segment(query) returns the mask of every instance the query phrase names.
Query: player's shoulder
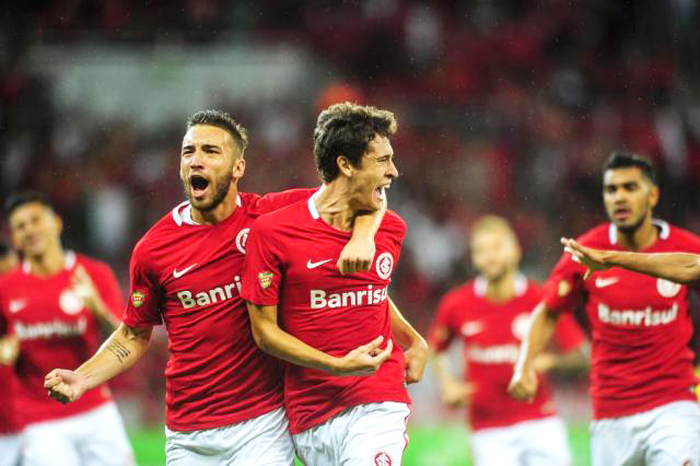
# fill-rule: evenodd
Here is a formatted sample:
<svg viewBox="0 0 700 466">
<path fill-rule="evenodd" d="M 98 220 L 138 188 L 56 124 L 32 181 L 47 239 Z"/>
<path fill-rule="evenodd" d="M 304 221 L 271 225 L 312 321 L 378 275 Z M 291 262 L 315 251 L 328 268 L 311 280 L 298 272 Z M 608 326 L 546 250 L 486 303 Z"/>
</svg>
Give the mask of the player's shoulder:
<svg viewBox="0 0 700 466">
<path fill-rule="evenodd" d="M 474 289 L 475 289 L 475 280 L 469 280 L 454 287 L 447 291 L 441 300 L 441 303 L 446 306 L 462 305 L 466 301 L 473 300 L 476 296 Z"/>
<path fill-rule="evenodd" d="M 191 207 L 188 201 L 184 201 L 176 206 L 165 214 L 146 231 L 137 242 L 134 248 L 134 253 L 138 250 L 142 253 L 158 244 L 171 241 L 169 233 L 177 229 L 193 223 L 191 219 L 190 212 Z"/>
<path fill-rule="evenodd" d="M 690 231 L 663 221 L 655 220 L 655 223 L 660 227 L 660 237 L 673 244 L 687 248 L 691 248 L 695 251 L 700 250 L 700 236 Z"/>
<path fill-rule="evenodd" d="M 290 225 L 298 225 L 308 215 L 304 215 L 308 210 L 307 206 L 308 200 L 296 202 L 276 210 L 260 215 L 253 221 L 252 228 L 259 231 L 263 230 L 268 231 L 276 231 Z"/>
<path fill-rule="evenodd" d="M 387 210 L 382 220 L 380 228 L 388 232 L 397 234 L 404 235 L 407 229 L 407 225 L 403 218 L 399 214 L 392 210 Z"/>
<path fill-rule="evenodd" d="M 608 247 L 615 243 L 612 237 L 615 235 L 615 226 L 611 223 L 607 222 L 598 225 L 585 232 L 577 237 L 577 241 L 585 246 L 598 247 Z"/>
<path fill-rule="evenodd" d="M 66 251 L 67 260 L 83 266 L 89 272 L 95 271 L 100 272 L 111 271 L 111 267 L 105 262 L 101 260 L 87 256 L 83 254 L 72 251 Z"/>
<path fill-rule="evenodd" d="M 544 293 L 544 285 L 537 281 L 527 278 L 525 281 L 525 289 L 522 295 L 538 299 L 540 299 Z"/>
</svg>

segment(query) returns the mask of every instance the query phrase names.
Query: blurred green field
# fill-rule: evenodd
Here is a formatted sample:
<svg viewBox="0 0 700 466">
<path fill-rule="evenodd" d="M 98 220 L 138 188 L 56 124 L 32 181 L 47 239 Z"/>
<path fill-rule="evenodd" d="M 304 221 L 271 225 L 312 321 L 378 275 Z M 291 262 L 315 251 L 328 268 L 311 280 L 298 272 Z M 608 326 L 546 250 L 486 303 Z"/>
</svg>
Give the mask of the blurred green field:
<svg viewBox="0 0 700 466">
<path fill-rule="evenodd" d="M 459 426 L 412 427 L 409 431 L 410 443 L 403 460 L 403 466 L 463 466 L 472 464 L 469 460 L 468 435 L 466 429 Z M 164 445 L 164 435 L 162 430 L 142 430 L 130 432 L 130 437 L 136 453 L 137 461 L 140 466 L 156 466 L 165 464 Z M 590 462 L 588 424 L 569 424 L 569 435 L 575 466 L 588 466 Z"/>
</svg>

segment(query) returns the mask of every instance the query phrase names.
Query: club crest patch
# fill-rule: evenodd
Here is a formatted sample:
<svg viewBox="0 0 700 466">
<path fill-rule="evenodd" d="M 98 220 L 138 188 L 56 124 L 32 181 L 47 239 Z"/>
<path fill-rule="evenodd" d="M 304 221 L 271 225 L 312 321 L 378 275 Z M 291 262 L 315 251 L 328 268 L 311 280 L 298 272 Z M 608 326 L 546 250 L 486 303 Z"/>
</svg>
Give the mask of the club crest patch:
<svg viewBox="0 0 700 466">
<path fill-rule="evenodd" d="M 265 272 L 260 272 L 258 275 L 258 280 L 260 285 L 262 289 L 267 289 L 272 283 L 273 273 L 268 271 L 263 271 Z"/>
<path fill-rule="evenodd" d="M 131 296 L 131 301 L 132 305 L 136 308 L 140 307 L 144 303 L 145 299 L 145 295 L 143 292 L 139 291 L 134 291 Z"/>
<path fill-rule="evenodd" d="M 385 452 L 381 451 L 375 455 L 374 458 L 374 465 L 377 466 L 392 466 L 392 460 L 390 456 Z"/>
<path fill-rule="evenodd" d="M 393 256 L 388 252 L 384 252 L 377 258 L 375 267 L 378 276 L 382 279 L 388 279 L 393 271 L 394 261 Z"/>
<path fill-rule="evenodd" d="M 682 285 L 663 279 L 659 278 L 657 281 L 657 290 L 662 297 L 671 298 L 677 295 L 681 290 Z"/>
</svg>

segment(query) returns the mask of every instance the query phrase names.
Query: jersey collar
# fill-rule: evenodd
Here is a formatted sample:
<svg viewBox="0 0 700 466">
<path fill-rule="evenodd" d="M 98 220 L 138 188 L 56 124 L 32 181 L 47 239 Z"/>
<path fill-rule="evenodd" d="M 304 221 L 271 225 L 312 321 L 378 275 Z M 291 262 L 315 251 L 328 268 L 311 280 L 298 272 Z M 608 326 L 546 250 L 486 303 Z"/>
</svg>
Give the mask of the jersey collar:
<svg viewBox="0 0 700 466">
<path fill-rule="evenodd" d="M 77 259 L 75 252 L 70 250 L 64 252 L 64 270 L 71 270 L 75 266 Z M 31 273 L 31 269 L 29 261 L 25 260 L 22 263 L 22 269 L 23 273 L 28 275 Z"/>
<path fill-rule="evenodd" d="M 172 217 L 178 227 L 184 224 L 191 225 L 200 225 L 192 219 L 191 212 L 192 208 L 189 201 L 185 201 L 175 207 L 172 211 Z M 239 194 L 236 198 L 236 203 L 237 207 L 241 207 L 242 203 Z"/>
<path fill-rule="evenodd" d="M 659 229 L 659 238 L 663 240 L 669 239 L 670 232 L 670 228 L 669 224 L 665 221 L 658 219 L 652 219 L 652 224 Z M 618 230 L 616 226 L 612 222 L 609 227 L 609 240 L 612 245 L 617 244 L 618 236 Z"/>
<path fill-rule="evenodd" d="M 314 220 L 319 219 L 320 215 L 317 210 L 315 205 L 315 201 L 320 193 L 325 189 L 325 183 L 308 199 L 307 204 L 308 208 L 311 215 Z"/>
<path fill-rule="evenodd" d="M 479 275 L 474 280 L 474 292 L 476 296 L 481 297 L 486 295 L 488 285 L 488 281 L 483 276 Z M 527 288 L 527 278 L 520 272 L 518 272 L 515 278 L 515 293 L 517 297 L 522 296 L 526 292 Z"/>
</svg>

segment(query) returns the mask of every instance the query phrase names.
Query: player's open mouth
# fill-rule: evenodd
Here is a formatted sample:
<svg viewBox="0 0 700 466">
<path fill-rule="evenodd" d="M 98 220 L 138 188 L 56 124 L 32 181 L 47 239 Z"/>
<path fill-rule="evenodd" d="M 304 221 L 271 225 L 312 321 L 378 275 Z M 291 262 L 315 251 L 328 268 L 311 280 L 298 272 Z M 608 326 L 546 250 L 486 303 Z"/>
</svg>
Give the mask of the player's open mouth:
<svg viewBox="0 0 700 466">
<path fill-rule="evenodd" d="M 205 177 L 201 175 L 192 175 L 190 178 L 190 184 L 193 196 L 198 197 L 202 196 L 206 191 L 209 185 L 209 181 Z"/>
<path fill-rule="evenodd" d="M 626 208 L 618 208 L 613 211 L 613 217 L 616 219 L 623 220 L 629 217 L 630 213 L 631 213 L 630 209 Z"/>
<path fill-rule="evenodd" d="M 375 189 L 374 194 L 376 198 L 380 201 L 384 201 L 386 198 L 386 190 L 390 188 L 390 185 L 385 185 Z"/>
</svg>

